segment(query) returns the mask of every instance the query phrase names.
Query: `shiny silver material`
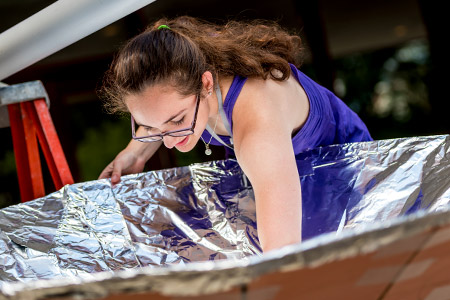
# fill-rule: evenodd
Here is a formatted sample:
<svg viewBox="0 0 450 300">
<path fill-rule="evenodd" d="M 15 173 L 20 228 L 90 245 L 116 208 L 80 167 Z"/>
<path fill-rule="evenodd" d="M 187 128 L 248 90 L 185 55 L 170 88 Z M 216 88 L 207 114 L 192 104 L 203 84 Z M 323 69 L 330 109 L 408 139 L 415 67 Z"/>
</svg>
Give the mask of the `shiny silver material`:
<svg viewBox="0 0 450 300">
<path fill-rule="evenodd" d="M 266 272 L 316 266 L 328 261 L 371 251 L 398 239 L 440 224 L 450 224 L 450 191 L 449 136 L 434 136 L 379 141 L 331 146 L 310 150 L 297 156 L 303 196 L 303 244 L 286 247 L 261 256 L 256 234 L 255 209 L 252 190 L 236 162 L 231 160 L 211 162 L 123 177 L 121 184 L 112 188 L 108 180 L 100 180 L 67 186 L 57 192 L 31 202 L 9 207 L 0 211 L 0 299 L 34 299 L 56 295 L 77 295 L 81 297 L 100 297 L 112 292 L 152 290 L 167 295 L 197 295 L 217 292 L 246 283 Z"/>
<path fill-rule="evenodd" d="M 237 259 L 260 252 L 257 243 L 252 242 L 256 237 L 253 194 L 251 188 L 242 184 L 242 172 L 234 161 L 224 162 L 215 162 L 124 177 L 119 185 L 112 189 L 109 180 L 102 180 L 69 185 L 57 192 L 31 202 L 9 207 L 0 211 L 0 227 L 2 234 L 0 260 L 6 262 L 0 272 L 0 281 L 13 281 L 19 279 L 24 281 L 56 277 L 84 276 L 94 272 L 120 270 L 152 265 L 181 264 L 192 261 L 224 259 Z"/>
</svg>

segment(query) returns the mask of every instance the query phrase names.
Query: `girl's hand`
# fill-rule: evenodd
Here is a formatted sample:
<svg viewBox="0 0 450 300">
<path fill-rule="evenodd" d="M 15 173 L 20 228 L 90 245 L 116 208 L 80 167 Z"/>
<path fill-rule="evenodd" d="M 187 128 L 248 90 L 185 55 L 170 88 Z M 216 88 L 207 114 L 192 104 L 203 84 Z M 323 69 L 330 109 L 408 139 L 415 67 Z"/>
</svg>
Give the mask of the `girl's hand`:
<svg viewBox="0 0 450 300">
<path fill-rule="evenodd" d="M 120 183 L 120 176 L 124 175 L 142 172 L 145 166 L 146 160 L 140 159 L 132 150 L 124 149 L 119 153 L 111 163 L 107 165 L 105 169 L 100 173 L 99 179 L 110 178 L 113 185 Z"/>
<path fill-rule="evenodd" d="M 101 173 L 98 179 L 111 178 L 111 183 L 114 185 L 120 182 L 120 177 L 123 175 L 138 173 L 143 171 L 146 163 L 161 146 L 162 142 L 144 143 L 139 142 L 134 140 L 131 140 L 127 147 L 119 153 L 111 163 L 107 165 L 105 169 Z"/>
</svg>

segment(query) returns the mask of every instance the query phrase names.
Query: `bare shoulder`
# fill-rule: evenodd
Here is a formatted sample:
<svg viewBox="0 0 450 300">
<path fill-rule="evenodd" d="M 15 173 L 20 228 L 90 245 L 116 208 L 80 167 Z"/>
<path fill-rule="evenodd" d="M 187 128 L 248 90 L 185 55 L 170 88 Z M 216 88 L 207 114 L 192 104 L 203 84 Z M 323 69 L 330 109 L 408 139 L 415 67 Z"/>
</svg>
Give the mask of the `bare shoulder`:
<svg viewBox="0 0 450 300">
<path fill-rule="evenodd" d="M 302 126 L 308 117 L 309 109 L 309 102 L 306 94 L 301 86 L 292 75 L 289 79 L 282 81 L 277 81 L 270 79 L 265 80 L 257 78 L 249 78 L 243 88 L 233 111 L 233 121 L 234 127 L 244 129 L 250 126 L 264 126 L 266 122 L 282 122 L 285 127 L 293 133 Z"/>
</svg>

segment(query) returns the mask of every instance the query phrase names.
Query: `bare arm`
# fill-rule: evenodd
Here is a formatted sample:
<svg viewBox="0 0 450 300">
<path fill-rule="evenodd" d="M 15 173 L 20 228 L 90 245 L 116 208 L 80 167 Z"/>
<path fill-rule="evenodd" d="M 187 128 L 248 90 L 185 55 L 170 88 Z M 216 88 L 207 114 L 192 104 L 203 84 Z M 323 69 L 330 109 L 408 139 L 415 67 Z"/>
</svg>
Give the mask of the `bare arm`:
<svg viewBox="0 0 450 300">
<path fill-rule="evenodd" d="M 301 241 L 302 206 L 300 181 L 296 165 L 291 138 L 292 129 L 280 104 L 269 95 L 256 93 L 253 99 L 241 99 L 233 114 L 234 122 L 234 136 L 236 153 L 239 164 L 251 182 L 255 193 L 258 231 L 257 232 L 264 252 Z"/>
</svg>

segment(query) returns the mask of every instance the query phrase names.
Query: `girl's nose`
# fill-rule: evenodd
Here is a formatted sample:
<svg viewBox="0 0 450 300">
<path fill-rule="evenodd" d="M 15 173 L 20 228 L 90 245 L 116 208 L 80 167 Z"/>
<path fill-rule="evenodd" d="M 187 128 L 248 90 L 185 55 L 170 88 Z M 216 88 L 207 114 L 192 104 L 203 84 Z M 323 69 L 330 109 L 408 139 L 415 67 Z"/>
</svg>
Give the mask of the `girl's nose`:
<svg viewBox="0 0 450 300">
<path fill-rule="evenodd" d="M 166 148 L 171 149 L 185 137 L 180 137 L 164 136 L 163 141 Z"/>
</svg>

